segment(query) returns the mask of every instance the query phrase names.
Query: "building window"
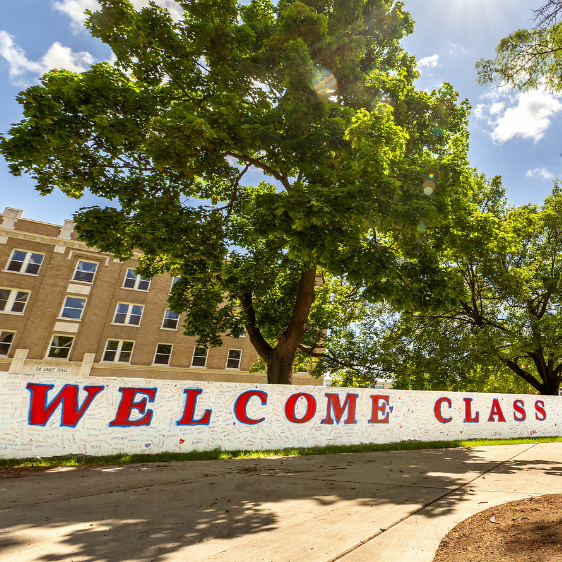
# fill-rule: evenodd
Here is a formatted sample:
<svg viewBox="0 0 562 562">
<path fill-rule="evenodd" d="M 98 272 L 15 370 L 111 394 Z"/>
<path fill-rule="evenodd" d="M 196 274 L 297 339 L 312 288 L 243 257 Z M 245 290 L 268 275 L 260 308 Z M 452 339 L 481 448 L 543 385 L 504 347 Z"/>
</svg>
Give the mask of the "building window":
<svg viewBox="0 0 562 562">
<path fill-rule="evenodd" d="M 176 277 L 172 277 L 172 281 L 170 289 L 170 294 L 174 286 L 181 278 L 182 277 L 177 276 Z"/>
<path fill-rule="evenodd" d="M 118 303 L 115 314 L 114 319 L 114 323 L 119 324 L 123 324 L 139 326 L 140 325 L 141 317 L 143 312 L 144 306 L 135 304 L 123 303 Z"/>
<path fill-rule="evenodd" d="M 37 253 L 18 250 L 13 250 L 12 255 L 7 266 L 7 271 L 37 275 L 38 273 L 44 258 L 44 254 Z"/>
<path fill-rule="evenodd" d="M 228 353 L 227 363 L 226 368 L 229 369 L 239 369 L 240 367 L 241 357 L 242 351 L 240 350 L 231 349 Z"/>
<path fill-rule="evenodd" d="M 27 291 L 21 291 L 16 289 L 4 288 L 0 288 L 0 312 L 23 314 L 30 293 Z"/>
<path fill-rule="evenodd" d="M 54 335 L 51 342 L 48 353 L 48 358 L 66 359 L 69 357 L 70 351 L 74 340 L 73 336 Z"/>
<path fill-rule="evenodd" d="M 177 330 L 179 318 L 179 315 L 170 309 L 166 309 L 163 320 L 162 328 L 166 329 L 170 329 Z"/>
<path fill-rule="evenodd" d="M 16 332 L 4 331 L 0 331 L 0 355 L 8 355 Z"/>
<path fill-rule="evenodd" d="M 123 287 L 137 290 L 148 291 L 150 284 L 150 280 L 144 278 L 140 275 L 136 275 L 133 269 L 128 269 L 126 275 Z"/>
<path fill-rule="evenodd" d="M 92 283 L 99 263 L 80 260 L 78 262 L 72 280 L 82 282 Z"/>
<path fill-rule="evenodd" d="M 59 317 L 63 318 L 75 320 L 80 320 L 83 312 L 86 301 L 86 298 L 83 298 L 67 296 L 61 312 Z"/>
<path fill-rule="evenodd" d="M 158 344 L 157 346 L 153 364 L 164 365 L 169 365 L 172 352 L 173 344 Z"/>
<path fill-rule="evenodd" d="M 208 349 L 204 347 L 200 346 L 196 346 L 193 354 L 191 367 L 205 367 L 207 359 L 208 353 Z"/>
<path fill-rule="evenodd" d="M 108 339 L 103 357 L 103 361 L 128 363 L 130 362 L 135 341 L 115 340 L 109 340 Z"/>
</svg>

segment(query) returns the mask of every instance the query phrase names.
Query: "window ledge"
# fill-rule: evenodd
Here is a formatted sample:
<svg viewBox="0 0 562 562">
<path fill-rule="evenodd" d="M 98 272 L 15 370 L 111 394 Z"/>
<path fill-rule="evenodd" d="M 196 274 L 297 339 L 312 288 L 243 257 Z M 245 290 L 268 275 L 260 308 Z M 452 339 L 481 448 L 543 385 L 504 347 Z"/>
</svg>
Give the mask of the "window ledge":
<svg viewBox="0 0 562 562">
<path fill-rule="evenodd" d="M 69 358 L 66 358 L 50 357 L 47 356 L 43 358 L 43 360 L 54 361 L 69 361 Z"/>
<path fill-rule="evenodd" d="M 177 332 L 178 330 L 178 328 L 169 328 L 161 327 L 160 329 L 169 331 L 173 331 Z"/>
<path fill-rule="evenodd" d="M 7 314 L 12 315 L 23 316 L 24 314 L 24 312 L 18 312 L 4 311 L 0 311 L 0 314 Z"/>
<path fill-rule="evenodd" d="M 139 328 L 142 326 L 133 324 L 117 323 L 111 322 L 110 325 L 125 327 L 132 327 Z"/>
<path fill-rule="evenodd" d="M 134 291 L 148 293 L 150 289 L 138 289 L 127 287 L 122 286 L 121 288 L 125 290 L 129 290 Z"/>
<path fill-rule="evenodd" d="M 39 272 L 35 274 L 31 273 L 21 272 L 5 269 L 4 268 L 3 272 L 29 276 L 38 277 L 39 273 Z"/>
<path fill-rule="evenodd" d="M 112 364 L 119 365 L 131 365 L 131 362 L 111 361 L 103 360 L 103 359 L 99 362 L 101 363 L 108 364 L 108 365 Z"/>
<path fill-rule="evenodd" d="M 199 369 L 207 369 L 207 367 L 205 366 L 196 366 L 192 365 L 188 368 Z"/>
<path fill-rule="evenodd" d="M 93 285 L 94 280 L 90 281 L 82 281 L 74 279 L 71 279 L 70 282 L 73 283 L 80 283 L 88 285 Z"/>
<path fill-rule="evenodd" d="M 67 321 L 76 322 L 80 322 L 81 320 L 82 319 L 78 319 L 63 317 L 60 316 L 55 319 L 57 320 L 61 320 L 66 322 Z"/>
</svg>

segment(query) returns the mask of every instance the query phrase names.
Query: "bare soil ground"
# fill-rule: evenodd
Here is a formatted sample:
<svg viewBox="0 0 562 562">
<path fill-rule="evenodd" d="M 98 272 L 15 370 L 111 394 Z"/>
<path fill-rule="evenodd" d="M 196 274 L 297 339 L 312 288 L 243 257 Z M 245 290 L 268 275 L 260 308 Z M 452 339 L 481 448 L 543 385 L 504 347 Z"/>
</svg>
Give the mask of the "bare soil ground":
<svg viewBox="0 0 562 562">
<path fill-rule="evenodd" d="M 523 562 L 562 562 L 562 494 L 552 494 L 503 504 L 483 511 L 461 522 L 443 538 L 433 562 Z"/>
</svg>

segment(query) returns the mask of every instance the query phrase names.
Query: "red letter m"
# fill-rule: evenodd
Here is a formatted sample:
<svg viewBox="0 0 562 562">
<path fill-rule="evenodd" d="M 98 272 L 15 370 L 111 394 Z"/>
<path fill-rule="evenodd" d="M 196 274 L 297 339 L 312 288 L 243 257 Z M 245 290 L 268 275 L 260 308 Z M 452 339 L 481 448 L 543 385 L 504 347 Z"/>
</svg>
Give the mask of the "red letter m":
<svg viewBox="0 0 562 562">
<path fill-rule="evenodd" d="M 339 424 L 346 409 L 348 410 L 348 415 L 344 424 L 353 424 L 357 423 L 355 418 L 356 402 L 359 394 L 346 394 L 343 406 L 341 404 L 339 394 L 335 393 L 326 393 L 327 401 L 327 408 L 326 417 L 320 422 L 323 424 L 333 424 L 332 411 L 337 424 Z"/>
<path fill-rule="evenodd" d="M 47 405 L 47 394 L 55 386 L 51 384 L 42 384 L 28 383 L 26 387 L 31 393 L 29 416 L 29 425 L 36 425 L 45 426 L 59 405 L 61 405 L 61 426 L 76 427 L 76 426 L 89 407 L 96 395 L 104 389 L 104 386 L 85 386 L 84 389 L 88 395 L 79 408 L 78 399 L 79 386 L 75 385 L 64 385 L 55 398 Z"/>
</svg>

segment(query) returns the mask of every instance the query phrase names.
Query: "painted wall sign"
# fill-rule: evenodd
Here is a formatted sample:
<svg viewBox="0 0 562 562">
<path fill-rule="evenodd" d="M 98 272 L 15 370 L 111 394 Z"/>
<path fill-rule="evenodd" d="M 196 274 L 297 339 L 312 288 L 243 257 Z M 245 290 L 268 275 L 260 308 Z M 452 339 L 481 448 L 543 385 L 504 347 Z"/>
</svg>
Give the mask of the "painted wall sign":
<svg viewBox="0 0 562 562">
<path fill-rule="evenodd" d="M 60 455 L 76 453 L 98 455 L 102 454 L 202 450 L 220 447 L 226 450 L 323 446 L 330 444 L 353 444 L 487 438 L 503 438 L 562 435 L 562 398 L 528 395 L 507 395 L 310 387 L 90 377 L 12 374 L 2 373 L 0 377 L 0 458 L 17 458 Z"/>
</svg>

